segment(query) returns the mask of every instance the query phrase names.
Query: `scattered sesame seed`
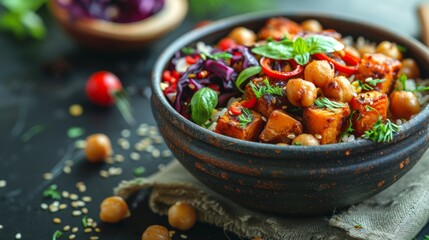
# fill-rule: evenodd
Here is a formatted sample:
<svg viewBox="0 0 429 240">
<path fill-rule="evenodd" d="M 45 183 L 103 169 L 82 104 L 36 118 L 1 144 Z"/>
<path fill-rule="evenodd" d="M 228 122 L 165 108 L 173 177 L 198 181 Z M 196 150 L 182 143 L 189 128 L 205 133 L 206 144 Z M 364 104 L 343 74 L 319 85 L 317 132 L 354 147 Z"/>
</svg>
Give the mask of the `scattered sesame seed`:
<svg viewBox="0 0 429 240">
<path fill-rule="evenodd" d="M 58 210 L 58 206 L 56 206 L 52 204 L 51 205 L 50 204 L 48 208 L 51 213 L 57 212 Z"/>
<path fill-rule="evenodd" d="M 42 208 L 40 209 L 47 210 L 49 206 L 47 206 L 49 205 L 45 203 L 41 203 L 40 207 Z"/>
<path fill-rule="evenodd" d="M 135 152 L 131 152 L 133 153 L 130 153 L 130 158 L 135 161 L 140 160 L 141 157 L 139 153 Z"/>
<path fill-rule="evenodd" d="M 53 222 L 57 224 L 60 224 L 61 223 L 61 219 L 59 218 L 53 218 Z"/>
<path fill-rule="evenodd" d="M 155 149 L 152 151 L 152 156 L 155 158 L 159 158 L 161 154 L 160 151 L 161 150 Z"/>
<path fill-rule="evenodd" d="M 114 160 L 117 162 L 123 162 L 124 160 L 124 156 L 119 154 L 117 154 L 114 156 Z"/>
<path fill-rule="evenodd" d="M 118 175 L 122 174 L 123 171 L 122 168 L 118 167 L 110 167 L 108 170 L 109 175 L 112 176 Z"/>
<path fill-rule="evenodd" d="M 131 133 L 130 130 L 126 129 L 123 129 L 121 132 L 121 136 L 125 138 L 126 138 L 130 137 Z"/>
<path fill-rule="evenodd" d="M 6 180 L 0 180 L 0 188 L 2 188 L 6 187 L 7 183 Z"/>
<path fill-rule="evenodd" d="M 84 231 L 85 233 L 89 233 L 93 231 L 92 230 L 91 228 L 85 228 Z"/>
<path fill-rule="evenodd" d="M 70 240 L 72 240 L 76 238 L 76 235 L 75 234 L 71 234 L 69 237 Z"/>
<path fill-rule="evenodd" d="M 72 212 L 72 216 L 81 216 L 82 214 L 83 213 L 79 210 L 75 210 Z"/>
<path fill-rule="evenodd" d="M 79 229 L 78 227 L 73 227 L 72 230 L 73 233 L 77 233 Z"/>
<path fill-rule="evenodd" d="M 44 173 L 43 175 L 43 179 L 47 180 L 51 180 L 53 177 L 52 173 Z"/>
<path fill-rule="evenodd" d="M 96 229 L 95 227 L 95 232 L 99 233 L 100 231 L 101 233 L 101 229 L 97 227 Z"/>
<path fill-rule="evenodd" d="M 97 240 L 100 238 L 97 236 L 92 236 L 91 235 L 90 240 Z"/>
<path fill-rule="evenodd" d="M 74 201 L 72 202 L 71 203 L 71 204 L 73 208 L 77 208 L 82 207 L 86 205 L 85 202 L 81 201 Z"/>
<path fill-rule="evenodd" d="M 4 228 L 3 225 L 0 225 L 0 230 Z"/>
<path fill-rule="evenodd" d="M 113 158 L 112 157 L 108 157 L 105 159 L 105 163 L 108 164 L 113 164 L 114 162 Z"/>
<path fill-rule="evenodd" d="M 184 234 L 182 234 L 179 236 L 183 239 L 188 239 L 188 236 Z"/>
<path fill-rule="evenodd" d="M 66 209 L 67 208 L 67 204 L 60 204 L 59 207 L 60 210 Z"/>
<path fill-rule="evenodd" d="M 76 184 L 76 188 L 77 188 L 80 193 L 81 191 L 81 193 L 86 191 L 86 186 L 84 182 L 77 182 Z"/>
<path fill-rule="evenodd" d="M 119 138 L 118 140 L 118 144 L 122 149 L 127 150 L 130 148 L 130 144 L 128 140 L 124 138 Z"/>
<path fill-rule="evenodd" d="M 17 233 L 15 236 L 15 240 L 16 238 L 17 240 L 22 238 L 22 234 L 21 233 Z"/>
<path fill-rule="evenodd" d="M 100 170 L 99 175 L 104 178 L 108 178 L 109 177 L 109 173 L 105 170 Z"/>
<path fill-rule="evenodd" d="M 314 134 L 315 138 L 320 140 L 321 138 L 322 140 L 322 136 L 319 134 L 315 134 L 315 136 Z"/>
<path fill-rule="evenodd" d="M 84 202 L 91 202 L 92 200 L 93 199 L 89 196 L 83 196 L 82 199 Z"/>
<path fill-rule="evenodd" d="M 286 137 L 290 139 L 295 139 L 296 135 L 295 137 L 295 134 L 290 134 Z"/>
<path fill-rule="evenodd" d="M 67 225 L 63 227 L 63 231 L 69 231 L 71 227 L 68 225 Z"/>
<path fill-rule="evenodd" d="M 61 194 L 63 198 L 69 198 L 70 195 L 69 192 L 65 191 L 64 190 Z"/>
<path fill-rule="evenodd" d="M 154 136 L 153 139 L 155 144 L 162 144 L 164 141 L 162 137 L 160 136 Z"/>
<path fill-rule="evenodd" d="M 162 157 L 167 158 L 172 156 L 172 155 L 171 151 L 167 149 L 168 150 L 163 150 L 162 153 Z"/>
<path fill-rule="evenodd" d="M 70 174 L 72 169 L 71 168 L 70 166 L 66 165 L 65 167 L 64 165 L 63 172 L 66 174 Z"/>
<path fill-rule="evenodd" d="M 267 119 L 263 116 L 260 118 L 265 122 L 267 122 Z"/>
<path fill-rule="evenodd" d="M 77 117 L 82 115 L 83 113 L 83 107 L 81 105 L 77 104 L 74 104 L 69 107 L 69 114 L 74 117 Z"/>
<path fill-rule="evenodd" d="M 70 194 L 70 199 L 73 200 L 77 200 L 79 198 L 77 194 Z"/>
<path fill-rule="evenodd" d="M 88 209 L 86 208 L 82 208 L 81 210 L 83 214 L 87 214 L 88 213 Z"/>
</svg>

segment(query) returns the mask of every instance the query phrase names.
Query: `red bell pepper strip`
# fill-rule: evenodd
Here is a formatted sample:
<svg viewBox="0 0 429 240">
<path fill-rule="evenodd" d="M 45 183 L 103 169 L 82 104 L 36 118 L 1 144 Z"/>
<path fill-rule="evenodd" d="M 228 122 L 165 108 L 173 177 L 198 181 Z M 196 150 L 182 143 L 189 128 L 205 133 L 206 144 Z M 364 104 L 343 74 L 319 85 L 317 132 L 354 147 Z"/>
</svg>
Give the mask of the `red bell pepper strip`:
<svg viewBox="0 0 429 240">
<path fill-rule="evenodd" d="M 254 98 L 251 98 L 245 101 L 241 102 L 241 104 L 243 107 L 251 109 L 252 108 L 256 105 L 257 100 L 256 97 L 252 97 Z"/>
<path fill-rule="evenodd" d="M 232 115 L 237 116 L 241 114 L 242 113 L 241 109 L 242 108 L 236 105 L 231 105 L 228 110 L 229 110 L 229 111 Z"/>
<path fill-rule="evenodd" d="M 352 55 L 347 51 L 346 50 L 344 56 L 341 57 L 342 59 L 346 64 L 344 64 L 340 63 L 334 59 L 323 53 L 319 53 L 313 54 L 313 57 L 320 60 L 327 60 L 327 61 L 332 63 L 337 71 L 342 72 L 349 75 L 355 74 L 357 72 L 358 66 L 360 59 Z M 349 65 L 345 65 L 347 64 L 351 64 Z"/>
<path fill-rule="evenodd" d="M 264 73 L 268 76 L 276 80 L 286 80 L 295 76 L 301 73 L 304 69 L 304 67 L 296 63 L 293 59 L 288 62 L 295 68 L 291 71 L 287 72 L 282 72 L 275 70 L 272 69 L 271 66 L 273 59 L 262 57 L 260 61 L 261 66 Z"/>
</svg>

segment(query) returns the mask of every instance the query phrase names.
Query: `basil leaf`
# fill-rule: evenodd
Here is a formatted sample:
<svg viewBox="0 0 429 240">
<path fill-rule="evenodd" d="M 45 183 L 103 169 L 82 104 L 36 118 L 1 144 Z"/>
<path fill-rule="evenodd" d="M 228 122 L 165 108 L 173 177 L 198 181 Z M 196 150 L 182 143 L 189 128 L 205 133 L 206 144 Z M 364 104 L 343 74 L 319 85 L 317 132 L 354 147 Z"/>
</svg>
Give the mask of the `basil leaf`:
<svg viewBox="0 0 429 240">
<path fill-rule="evenodd" d="M 323 52 L 333 52 L 341 50 L 344 48 L 344 45 L 332 37 L 320 35 L 310 35 L 312 36 L 308 36 L 305 40 L 309 47 L 309 53 L 311 54 Z"/>
<path fill-rule="evenodd" d="M 256 54 L 270 58 L 278 60 L 288 60 L 293 58 L 293 52 L 294 48 L 293 46 L 293 42 L 289 40 L 284 40 L 280 42 L 275 42 L 273 41 L 261 46 L 253 48 L 251 51 Z"/>
<path fill-rule="evenodd" d="M 191 55 L 195 53 L 195 49 L 194 49 L 190 47 L 183 47 L 181 50 L 182 53 L 186 55 Z"/>
<path fill-rule="evenodd" d="M 241 72 L 240 73 L 235 82 L 235 85 L 238 90 L 243 93 L 244 93 L 244 91 L 241 87 L 242 84 L 248 79 L 252 76 L 253 76 L 260 73 L 262 69 L 261 68 L 260 66 L 253 66 L 255 67 L 250 67 L 245 69 Z"/>
<path fill-rule="evenodd" d="M 308 52 L 309 50 L 309 48 L 306 41 L 303 38 L 299 37 L 298 38 L 297 37 L 293 43 L 293 46 L 294 52 L 296 55 L 300 55 Z"/>
<path fill-rule="evenodd" d="M 190 104 L 191 104 L 191 118 L 196 124 L 201 125 L 205 123 L 211 116 L 218 102 L 218 96 L 216 92 L 210 88 L 206 87 L 200 89 L 192 96 Z"/>
<path fill-rule="evenodd" d="M 310 53 L 306 52 L 305 53 L 297 55 L 294 56 L 294 59 L 298 64 L 303 65 L 307 64 L 309 62 L 310 58 Z"/>
</svg>

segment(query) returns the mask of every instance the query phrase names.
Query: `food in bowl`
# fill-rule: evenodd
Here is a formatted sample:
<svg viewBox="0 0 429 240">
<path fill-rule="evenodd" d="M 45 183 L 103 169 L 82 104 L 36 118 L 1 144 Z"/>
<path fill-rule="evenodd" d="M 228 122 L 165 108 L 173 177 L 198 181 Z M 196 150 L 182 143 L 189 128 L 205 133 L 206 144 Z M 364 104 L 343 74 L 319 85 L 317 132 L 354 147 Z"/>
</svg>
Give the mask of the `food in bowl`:
<svg viewBox="0 0 429 240">
<path fill-rule="evenodd" d="M 213 47 L 200 41 L 193 46 L 183 48 L 174 55 L 162 76 L 161 89 L 174 108 L 183 116 L 197 124 L 220 134 L 239 139 L 264 143 L 298 145 L 320 145 L 346 142 L 361 138 L 366 138 L 376 142 L 390 142 L 394 133 L 400 131 L 402 124 L 418 114 L 429 98 L 421 93 L 428 90 L 428 82 L 421 79 L 419 67 L 414 59 L 404 57 L 407 50 L 394 42 L 384 41 L 377 44 L 368 41 L 361 37 L 354 39 L 348 36 L 344 37 L 334 29 L 324 29 L 317 20 L 308 20 L 298 23 L 283 17 L 274 17 L 267 20 L 264 26 L 256 32 L 244 27 L 236 27 Z"/>
</svg>

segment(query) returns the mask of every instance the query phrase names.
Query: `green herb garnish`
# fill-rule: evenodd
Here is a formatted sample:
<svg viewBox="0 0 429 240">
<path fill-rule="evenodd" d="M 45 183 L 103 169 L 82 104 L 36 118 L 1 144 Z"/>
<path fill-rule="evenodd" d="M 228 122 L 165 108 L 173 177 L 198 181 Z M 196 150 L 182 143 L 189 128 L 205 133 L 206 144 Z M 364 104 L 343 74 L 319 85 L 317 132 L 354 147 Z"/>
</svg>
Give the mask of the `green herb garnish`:
<svg viewBox="0 0 429 240">
<path fill-rule="evenodd" d="M 203 59 L 209 59 L 216 60 L 221 59 L 225 60 L 230 59 L 233 57 L 232 54 L 225 52 L 219 52 L 211 54 L 207 53 L 202 53 L 200 54 Z"/>
<path fill-rule="evenodd" d="M 298 37 L 293 40 L 286 39 L 276 42 L 277 41 L 272 41 L 262 46 L 256 47 L 252 49 L 253 53 L 273 59 L 278 60 L 287 60 L 294 59 L 298 64 L 303 65 L 309 62 L 311 54 L 328 52 L 333 52 L 341 50 L 344 48 L 344 45 L 332 37 L 319 35 L 312 35 L 305 38 Z"/>
<path fill-rule="evenodd" d="M 144 167 L 138 167 L 134 169 L 134 175 L 137 177 L 142 175 L 146 170 Z"/>
<path fill-rule="evenodd" d="M 251 86 L 251 87 L 257 99 L 258 99 L 263 96 L 261 95 L 268 94 L 280 96 L 283 96 L 282 88 L 277 86 L 274 87 L 270 85 L 268 79 L 264 79 L 263 82 L 266 85 L 264 86 L 255 86 L 252 82 L 248 84 Z"/>
<path fill-rule="evenodd" d="M 398 50 L 402 53 L 406 53 L 408 50 L 405 46 L 397 44 L 396 45 Z"/>
<path fill-rule="evenodd" d="M 328 98 L 324 97 L 319 97 L 321 98 L 317 98 L 314 102 L 315 105 L 321 108 L 326 108 L 335 113 L 337 108 L 342 108 L 347 106 L 347 104 L 345 103 L 338 102 L 329 100 Z"/>
<path fill-rule="evenodd" d="M 183 47 L 181 50 L 182 53 L 186 55 L 191 55 L 195 53 L 195 49 L 190 47 Z"/>
<path fill-rule="evenodd" d="M 56 230 L 52 236 L 52 240 L 56 240 L 60 238 L 63 234 L 63 232 L 59 230 Z"/>
<path fill-rule="evenodd" d="M 196 124 L 201 125 L 205 123 L 211 116 L 215 108 L 218 103 L 218 97 L 217 93 L 212 88 L 205 87 L 198 90 L 192 97 L 190 102 L 191 112 L 191 118 Z"/>
<path fill-rule="evenodd" d="M 32 138 L 41 133 L 46 129 L 44 124 L 39 124 L 31 127 L 31 128 L 21 135 L 21 138 L 20 138 L 23 143 L 25 143 L 31 140 Z"/>
<path fill-rule="evenodd" d="M 348 123 L 348 128 L 340 135 L 339 142 L 341 142 L 341 141 L 344 136 L 352 134 L 355 130 L 354 128 L 353 130 L 353 124 L 352 122 L 354 114 L 359 114 L 359 111 L 355 110 L 353 111 L 352 111 L 350 115 L 349 115 L 347 119 Z"/>
<path fill-rule="evenodd" d="M 84 228 L 88 227 L 88 222 L 87 221 L 88 217 L 86 214 L 82 219 L 81 221 L 82 225 Z"/>
<path fill-rule="evenodd" d="M 77 138 L 83 135 L 85 132 L 84 128 L 80 127 L 70 127 L 67 131 L 67 136 L 70 138 Z"/>
<path fill-rule="evenodd" d="M 235 83 L 236 88 L 241 92 L 244 93 L 244 91 L 241 87 L 242 84 L 252 76 L 259 74 L 261 71 L 261 67 L 259 66 L 253 66 L 255 67 L 250 67 L 245 69 L 242 71 L 241 71 L 236 80 Z"/>
<path fill-rule="evenodd" d="M 377 121 L 373 126 L 372 129 L 368 130 L 364 132 L 363 137 L 364 137 L 378 143 L 384 142 L 388 142 L 392 141 L 393 137 L 393 133 L 397 132 L 400 130 L 401 126 L 399 126 L 393 123 L 388 119 L 387 119 L 386 123 L 383 123 L 381 117 L 379 117 Z"/>
<path fill-rule="evenodd" d="M 361 80 L 358 80 L 359 86 L 364 90 L 373 90 L 375 86 L 379 83 L 385 82 L 387 80 L 383 79 L 367 79 L 366 81 L 365 79 L 363 83 Z"/>
<path fill-rule="evenodd" d="M 398 78 L 398 79 L 400 82 L 402 86 L 402 90 L 405 91 L 407 91 L 406 85 L 407 77 L 405 74 L 401 74 Z"/>
<path fill-rule="evenodd" d="M 54 184 L 50 186 L 45 190 L 43 192 L 43 197 L 50 198 L 55 200 L 59 200 L 61 199 L 61 195 L 59 191 L 57 190 L 57 186 L 58 185 Z"/>
<path fill-rule="evenodd" d="M 240 121 L 240 126 L 243 128 L 245 128 L 245 126 L 253 121 L 253 116 L 251 112 L 248 108 L 243 108 L 241 109 L 242 113 L 238 116 L 239 123 Z"/>
</svg>

